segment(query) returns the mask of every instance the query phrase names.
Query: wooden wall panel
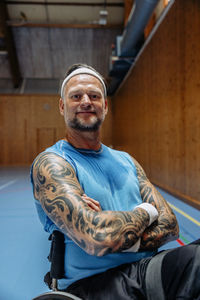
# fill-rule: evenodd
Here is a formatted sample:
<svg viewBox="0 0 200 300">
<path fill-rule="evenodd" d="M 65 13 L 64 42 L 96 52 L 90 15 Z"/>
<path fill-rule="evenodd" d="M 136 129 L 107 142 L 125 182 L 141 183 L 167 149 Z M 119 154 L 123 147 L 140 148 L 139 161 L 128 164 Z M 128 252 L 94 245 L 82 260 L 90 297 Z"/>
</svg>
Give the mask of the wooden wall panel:
<svg viewBox="0 0 200 300">
<path fill-rule="evenodd" d="M 65 136 L 65 126 L 64 121 L 59 112 L 58 105 L 59 96 L 45 95 L 0 95 L 0 165 L 30 165 L 36 155 L 46 148 Z M 104 124 L 102 132 L 102 139 L 105 144 L 111 144 L 111 109 Z"/>
<path fill-rule="evenodd" d="M 184 199 L 192 201 L 194 205 L 200 206 L 200 120 L 200 37 L 200 6 L 199 1 L 176 0 L 174 4 L 163 22 L 124 83 L 113 99 L 113 120 L 114 124 L 113 143 L 116 148 L 127 150 L 141 163 L 150 179 L 155 183 Z"/>
<path fill-rule="evenodd" d="M 46 146 L 48 146 L 52 140 L 52 137 L 44 136 L 43 144 L 38 145 L 38 132 L 44 128 L 47 130 L 52 128 L 56 131 L 55 142 L 60 136 L 60 127 L 64 133 L 64 125 L 61 117 L 58 111 L 58 97 L 54 96 L 47 96 L 15 95 L 0 95 L 0 110 L 3 117 L 0 122 L 1 133 L 0 164 L 3 165 L 30 164 L 33 159 L 39 151 L 43 150 L 46 140 Z"/>
</svg>

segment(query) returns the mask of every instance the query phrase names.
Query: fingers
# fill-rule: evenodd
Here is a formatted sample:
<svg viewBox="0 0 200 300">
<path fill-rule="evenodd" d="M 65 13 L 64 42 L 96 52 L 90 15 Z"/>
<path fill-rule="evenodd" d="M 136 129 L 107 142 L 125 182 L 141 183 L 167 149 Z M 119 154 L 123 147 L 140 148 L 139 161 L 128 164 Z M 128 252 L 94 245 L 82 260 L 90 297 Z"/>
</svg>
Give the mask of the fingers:
<svg viewBox="0 0 200 300">
<path fill-rule="evenodd" d="M 101 207 L 98 201 L 95 200 L 89 197 L 85 194 L 83 194 L 82 197 L 83 200 L 87 203 L 90 208 L 98 212 L 101 211 Z"/>
</svg>

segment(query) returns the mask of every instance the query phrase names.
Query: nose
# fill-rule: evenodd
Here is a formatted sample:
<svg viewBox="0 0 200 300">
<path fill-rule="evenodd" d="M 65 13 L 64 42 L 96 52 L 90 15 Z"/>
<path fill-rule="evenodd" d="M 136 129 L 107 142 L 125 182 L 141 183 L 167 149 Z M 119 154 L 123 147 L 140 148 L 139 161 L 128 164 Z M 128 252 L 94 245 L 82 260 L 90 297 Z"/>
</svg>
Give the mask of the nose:
<svg viewBox="0 0 200 300">
<path fill-rule="evenodd" d="M 91 105 L 91 100 L 89 96 L 85 93 L 82 97 L 81 100 L 81 106 L 87 106 Z"/>
</svg>

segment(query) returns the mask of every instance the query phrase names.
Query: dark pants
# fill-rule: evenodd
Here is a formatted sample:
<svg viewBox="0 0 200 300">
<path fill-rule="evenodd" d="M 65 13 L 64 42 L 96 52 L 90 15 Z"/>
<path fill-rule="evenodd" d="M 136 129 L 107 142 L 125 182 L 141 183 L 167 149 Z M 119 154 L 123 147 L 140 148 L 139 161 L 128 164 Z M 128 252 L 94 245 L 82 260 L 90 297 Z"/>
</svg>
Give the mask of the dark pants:
<svg viewBox="0 0 200 300">
<path fill-rule="evenodd" d="M 161 288 L 165 297 L 161 298 L 157 297 L 156 299 L 175 300 L 175 299 L 200 300 L 200 239 L 192 244 L 167 251 L 159 253 L 152 258 L 142 259 L 141 261 L 123 265 L 113 269 L 108 270 L 104 272 L 78 281 L 69 286 L 66 291 L 71 293 L 85 300 L 132 300 L 155 299 L 154 296 L 151 296 L 152 292 L 156 295 Z M 146 274 L 150 273 L 147 271 L 151 264 L 154 268 L 154 275 L 157 271 L 162 276 L 156 281 L 153 275 L 150 279 L 151 283 L 151 294 L 146 283 Z M 161 262 L 158 262 L 157 257 L 162 254 L 163 258 Z"/>
</svg>

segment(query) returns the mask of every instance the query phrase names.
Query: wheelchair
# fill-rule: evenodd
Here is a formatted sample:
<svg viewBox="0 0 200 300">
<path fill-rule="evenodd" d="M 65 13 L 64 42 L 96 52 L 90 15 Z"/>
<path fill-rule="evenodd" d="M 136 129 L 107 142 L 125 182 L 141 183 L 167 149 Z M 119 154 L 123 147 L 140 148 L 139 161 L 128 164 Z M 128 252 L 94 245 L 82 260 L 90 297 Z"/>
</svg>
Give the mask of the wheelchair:
<svg viewBox="0 0 200 300">
<path fill-rule="evenodd" d="M 65 250 L 64 235 L 59 231 L 55 231 L 50 235 L 49 239 L 51 242 L 50 254 L 49 254 L 48 258 L 51 263 L 51 267 L 49 272 L 45 275 L 44 280 L 51 290 L 52 291 L 41 294 L 31 300 L 84 300 L 74 295 L 63 291 L 59 291 L 57 288 L 57 280 L 64 278 L 64 264 Z M 171 251 L 173 249 L 169 249 L 164 251 L 161 251 L 159 255 L 154 256 L 154 260 L 152 264 L 150 261 L 147 271 L 146 276 L 146 283 L 149 292 L 147 296 L 148 300 L 165 300 L 161 278 L 161 270 L 162 262 L 163 258 L 166 253 Z M 200 253 L 200 248 L 198 248 L 196 252 L 195 258 L 197 263 L 193 265 L 192 274 L 193 272 L 195 277 L 196 270 L 199 265 Z M 200 245 L 200 239 L 191 243 L 191 245 Z M 194 299 L 200 300 L 200 296 Z"/>
<path fill-rule="evenodd" d="M 33 300 L 82 300 L 82 299 L 76 296 L 69 293 L 63 291 L 59 291 L 57 287 L 57 280 L 63 278 L 64 276 L 64 258 L 65 250 L 64 235 L 59 231 L 55 230 L 49 237 L 49 240 L 51 240 L 51 245 L 50 252 L 48 258 L 51 264 L 50 271 L 46 274 L 44 278 L 44 282 L 47 284 L 51 291 L 47 292 L 44 293 L 32 299 Z"/>
</svg>

